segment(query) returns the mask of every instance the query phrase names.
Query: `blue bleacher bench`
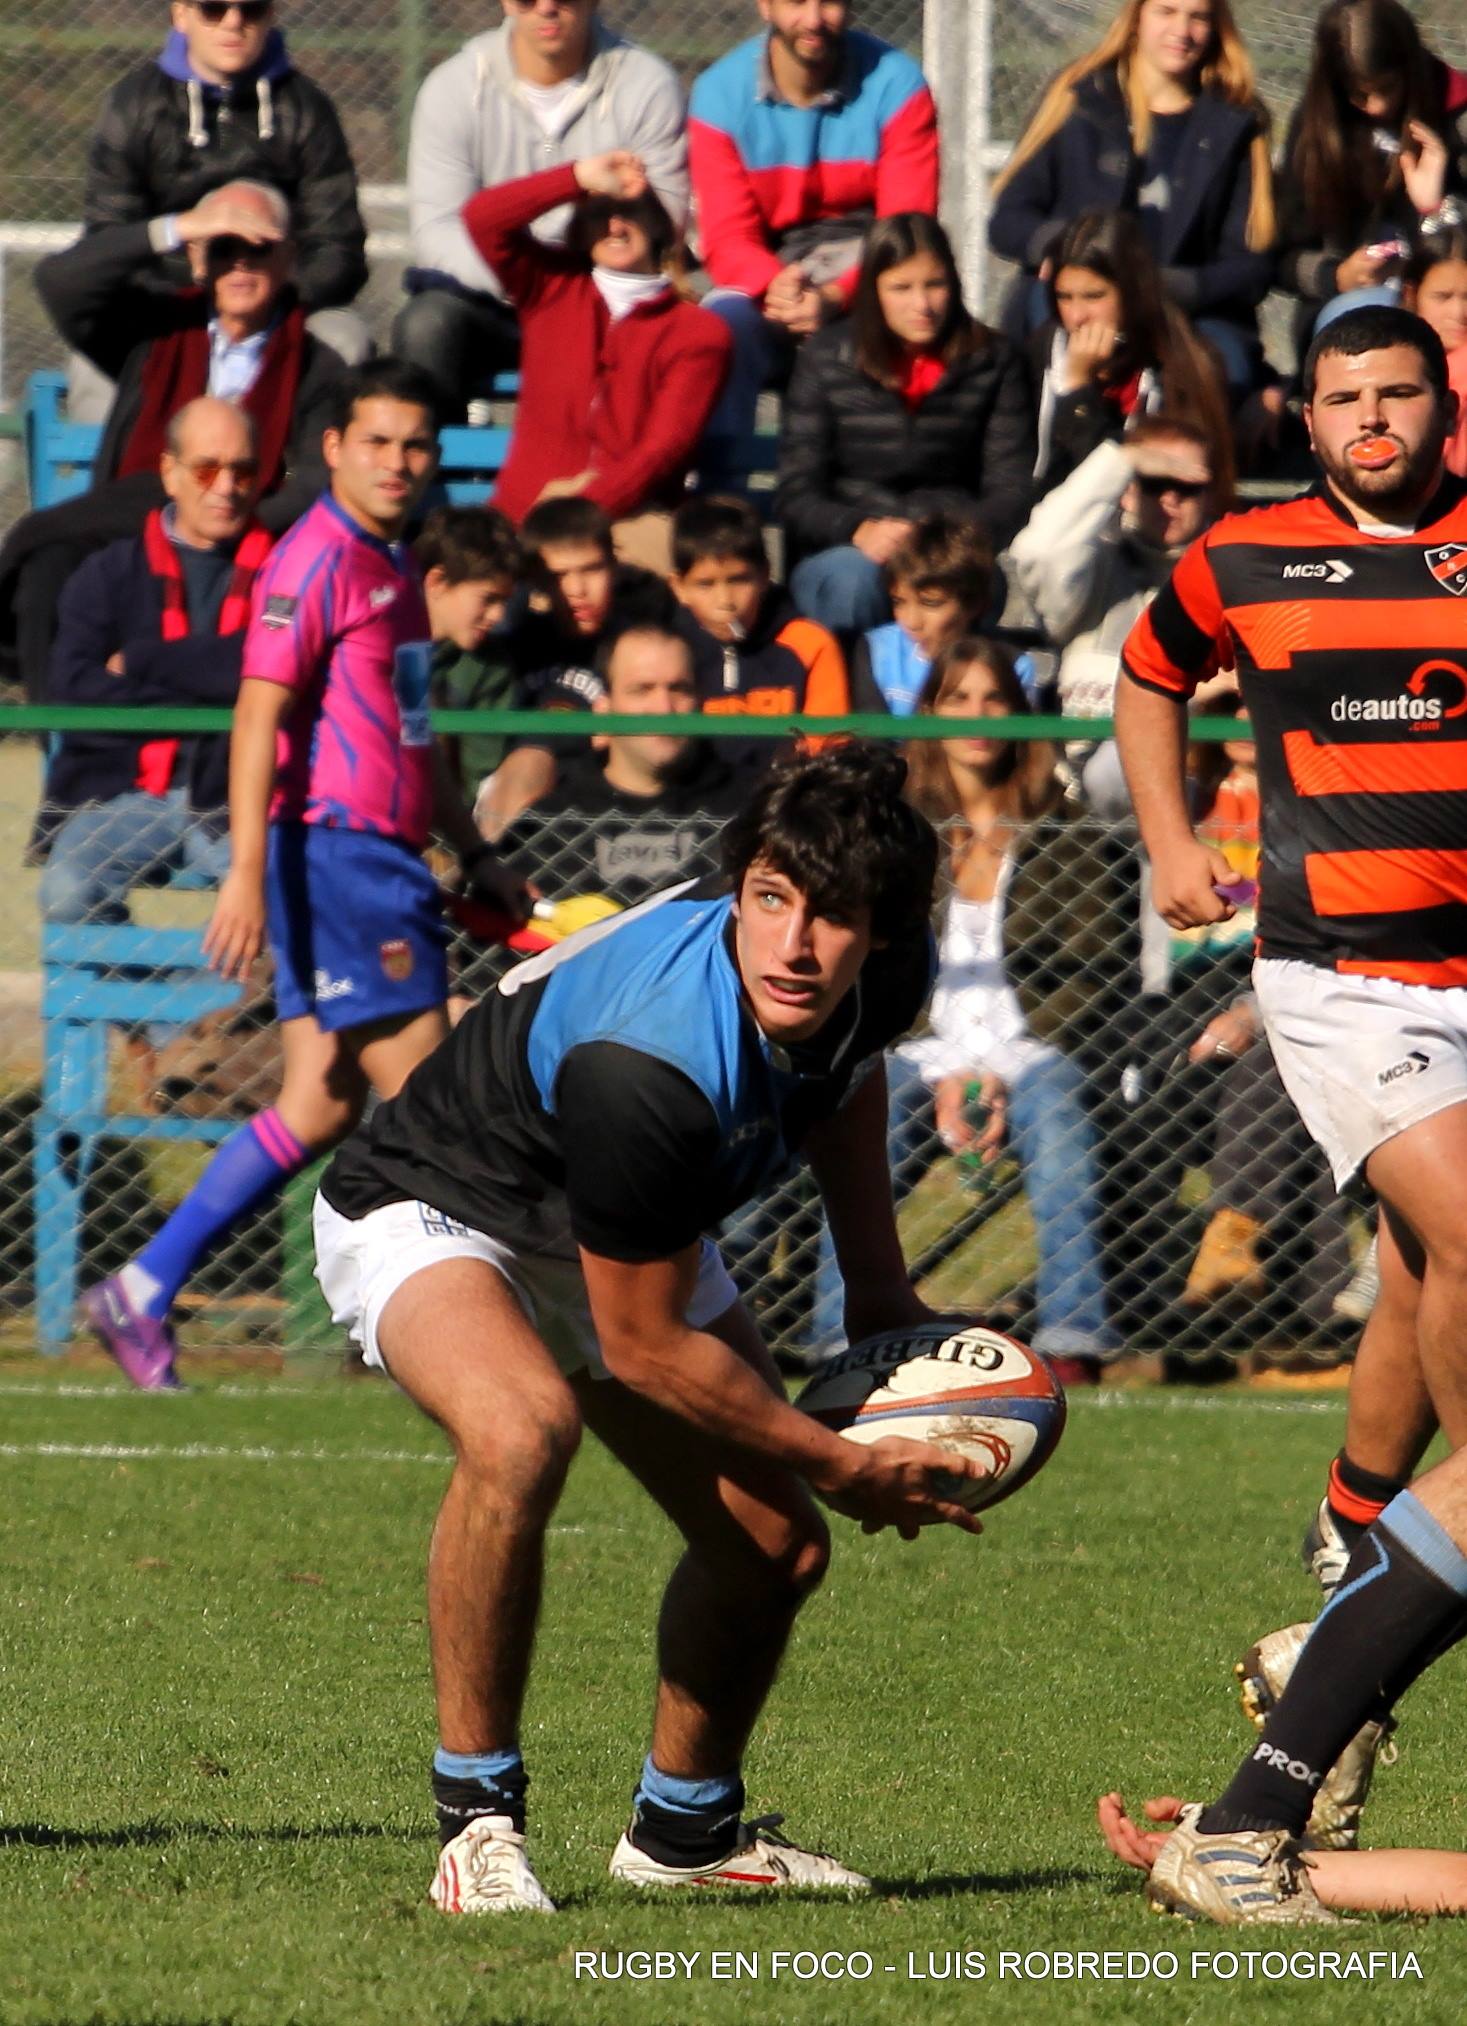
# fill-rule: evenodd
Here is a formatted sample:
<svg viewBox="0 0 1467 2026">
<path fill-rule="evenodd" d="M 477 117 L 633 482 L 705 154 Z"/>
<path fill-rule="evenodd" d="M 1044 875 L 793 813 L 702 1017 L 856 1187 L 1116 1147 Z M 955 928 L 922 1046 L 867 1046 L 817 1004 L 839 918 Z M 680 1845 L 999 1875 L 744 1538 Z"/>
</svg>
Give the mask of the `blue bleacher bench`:
<svg viewBox="0 0 1467 2026">
<path fill-rule="evenodd" d="M 104 1140 L 219 1142 L 236 1129 L 236 1121 L 125 1113 L 109 1109 L 109 1037 L 113 1027 L 183 1027 L 239 1002 L 243 987 L 207 969 L 200 930 L 119 925 L 44 924 L 41 943 L 44 1056 L 42 1102 L 34 1124 L 36 1330 L 43 1353 L 63 1351 L 72 1333 L 80 1260 L 83 1202 L 100 1146 Z"/>
<path fill-rule="evenodd" d="M 75 423 L 65 417 L 66 376 L 59 371 L 33 373 L 27 383 L 23 419 L 30 501 L 35 509 L 53 506 L 85 492 L 102 432 L 100 425 Z M 487 500 L 508 454 L 512 428 L 456 426 L 440 431 L 440 464 L 435 494 L 459 506 L 479 506 Z M 759 434 L 749 439 L 741 467 L 747 477 L 770 479 L 776 467 L 777 437 Z M 517 374 L 497 376 L 490 390 L 495 399 L 512 400 L 518 389 Z M 767 506 L 771 496 L 767 490 L 753 494 L 755 503 Z"/>
</svg>

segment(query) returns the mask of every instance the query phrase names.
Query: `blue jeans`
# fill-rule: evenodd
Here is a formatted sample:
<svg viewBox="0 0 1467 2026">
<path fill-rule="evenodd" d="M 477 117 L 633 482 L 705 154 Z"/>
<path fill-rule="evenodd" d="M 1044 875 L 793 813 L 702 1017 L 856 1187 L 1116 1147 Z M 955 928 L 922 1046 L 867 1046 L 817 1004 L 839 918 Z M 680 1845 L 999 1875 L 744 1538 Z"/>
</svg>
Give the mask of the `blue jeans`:
<svg viewBox="0 0 1467 2026">
<path fill-rule="evenodd" d="M 737 291 L 714 289 L 701 303 L 730 328 L 734 343 L 728 378 L 707 424 L 698 457 L 699 482 L 704 491 L 744 493 L 748 490 L 747 445 L 755 430 L 759 397 L 765 388 L 788 377 L 797 342 L 782 326 L 764 317 L 761 302 Z"/>
<path fill-rule="evenodd" d="M 1097 1356 L 1120 1347 L 1108 1317 L 1102 1274 L 1095 1132 L 1083 1101 L 1084 1078 L 1071 1059 L 1056 1053 L 1041 1060 L 1016 1079 L 1008 1088 L 1009 1130 L 1033 1220 L 1037 1255 L 1037 1325 L 1033 1347 L 1055 1355 Z M 888 1147 L 895 1197 L 899 1204 L 927 1171 L 936 1150 L 930 1093 L 913 1065 L 900 1056 L 888 1055 Z M 843 1339 L 843 1288 L 827 1227 L 821 1229 L 812 1340 L 822 1347 Z"/>
<path fill-rule="evenodd" d="M 804 616 L 833 631 L 845 635 L 865 632 L 890 621 L 891 608 L 881 569 L 852 544 L 823 549 L 799 563 L 789 577 L 789 588 L 798 609 Z"/>
<path fill-rule="evenodd" d="M 126 897 L 135 885 L 158 882 L 181 869 L 212 885 L 224 877 L 230 867 L 228 834 L 212 834 L 189 806 L 185 789 L 173 789 L 161 797 L 131 790 L 105 803 L 72 811 L 55 835 L 40 880 L 40 903 L 43 921 L 59 923 L 123 923 L 129 919 Z"/>
</svg>

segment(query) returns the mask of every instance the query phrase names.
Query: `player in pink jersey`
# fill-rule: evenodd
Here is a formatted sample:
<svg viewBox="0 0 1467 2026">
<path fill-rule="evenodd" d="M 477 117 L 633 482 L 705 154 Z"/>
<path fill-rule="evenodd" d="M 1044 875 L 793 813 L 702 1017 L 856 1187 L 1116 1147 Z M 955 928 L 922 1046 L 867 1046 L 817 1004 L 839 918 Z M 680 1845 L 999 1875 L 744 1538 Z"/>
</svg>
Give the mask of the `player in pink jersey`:
<svg viewBox="0 0 1467 2026">
<path fill-rule="evenodd" d="M 447 1031 L 447 943 L 438 888 L 421 855 L 434 827 L 460 855 L 466 880 L 497 908 L 515 912 L 520 891 L 478 834 L 432 738 L 428 717 L 429 623 L 416 570 L 401 537 L 437 465 L 431 386 L 413 367 L 382 359 L 345 377 L 336 422 L 323 437 L 332 486 L 282 541 L 256 583 L 230 750 L 230 864 L 204 944 L 213 964 L 227 976 L 244 976 L 269 934 L 285 1066 L 279 1099 L 222 1146 L 199 1182 L 136 1259 L 84 1297 L 87 1320 L 130 1377 L 148 1390 L 177 1386 L 169 1312 L 176 1294 L 207 1247 L 357 1123 L 370 1088 L 389 1098 Z"/>
</svg>

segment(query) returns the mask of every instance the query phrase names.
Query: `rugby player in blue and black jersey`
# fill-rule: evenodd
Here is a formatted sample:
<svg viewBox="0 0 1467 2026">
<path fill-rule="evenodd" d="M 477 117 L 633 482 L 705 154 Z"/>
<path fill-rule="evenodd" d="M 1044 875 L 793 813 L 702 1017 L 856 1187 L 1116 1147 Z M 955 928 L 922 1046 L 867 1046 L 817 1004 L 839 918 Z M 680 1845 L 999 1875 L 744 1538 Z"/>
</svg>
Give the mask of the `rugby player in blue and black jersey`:
<svg viewBox="0 0 1467 2026">
<path fill-rule="evenodd" d="M 830 1542 L 812 1493 L 872 1531 L 940 1522 L 980 1530 L 952 1495 L 964 1460 L 906 1439 L 853 1446 L 793 1410 L 708 1234 L 805 1155 L 821 1188 L 844 1280 L 851 1338 L 931 1318 L 908 1280 L 896 1232 L 886 1151 L 883 1051 L 915 1021 L 931 986 L 935 834 L 902 797 L 906 765 L 888 749 L 854 744 L 780 763 L 725 829 L 718 890 L 679 886 L 513 970 L 335 1157 L 316 1203 L 318 1274 L 336 1317 L 452 1440 L 456 1462 L 429 1551 L 429 1617 L 440 1732 L 432 1777 L 442 1846 L 431 1897 L 444 1911 L 553 1910 L 527 1859 L 520 1713 L 540 1597 L 544 1535 L 584 1425 L 592 1429 L 678 1526 L 687 1545 L 664 1597 L 658 1628 L 659 1681 L 652 1738 L 611 1873 L 638 1886 L 868 1887 L 861 1874 L 778 1837 L 771 1821 L 742 1822 L 744 1747 L 776 1675 L 795 1614 L 824 1572 Z"/>
</svg>

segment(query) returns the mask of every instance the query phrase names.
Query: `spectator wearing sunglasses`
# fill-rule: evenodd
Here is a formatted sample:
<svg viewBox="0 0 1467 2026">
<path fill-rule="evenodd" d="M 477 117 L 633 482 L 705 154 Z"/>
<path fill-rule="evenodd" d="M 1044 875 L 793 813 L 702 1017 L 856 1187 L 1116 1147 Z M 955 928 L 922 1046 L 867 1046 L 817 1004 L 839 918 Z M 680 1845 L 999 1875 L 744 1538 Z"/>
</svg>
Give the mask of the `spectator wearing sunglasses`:
<svg viewBox="0 0 1467 2026">
<path fill-rule="evenodd" d="M 251 589 L 273 539 L 251 516 L 259 479 L 255 429 L 247 412 L 213 396 L 188 403 L 170 422 L 158 464 L 163 505 L 148 512 L 140 534 L 100 549 L 75 573 L 62 596 L 46 688 L 48 702 L 79 706 L 234 705 Z M 217 879 L 227 870 L 227 734 L 165 739 L 122 733 L 64 735 L 50 761 L 35 848 L 47 860 L 41 883 L 42 914 L 48 921 L 125 921 L 129 889 L 182 866 Z"/>
<path fill-rule="evenodd" d="M 336 109 L 322 89 L 295 69 L 275 17 L 275 0 L 172 0 L 172 28 L 160 53 L 127 73 L 109 93 L 90 143 L 83 207 L 84 231 L 146 223 L 154 255 L 177 255 L 184 249 L 177 223 L 211 193 L 241 180 L 261 181 L 282 192 L 295 219 L 297 295 L 308 315 L 322 313 L 313 329 L 351 364 L 366 354 L 371 342 L 359 316 L 344 313 L 366 280 L 365 230 L 358 205 L 356 172 Z M 184 262 L 175 257 L 150 278 L 154 286 L 176 286 L 187 278 Z"/>
<path fill-rule="evenodd" d="M 196 278 L 193 286 L 167 293 L 157 287 L 162 258 L 151 249 L 148 224 L 112 226 L 87 235 L 37 266 L 36 286 L 63 335 L 117 383 L 86 495 L 19 520 L 0 549 L 0 626 L 10 617 L 14 637 L 0 637 L 0 655 L 10 646 L 32 694 L 45 669 L 60 588 L 84 555 L 106 542 L 136 534 L 148 512 L 163 503 L 158 467 L 168 423 L 188 401 L 205 393 L 236 401 L 250 414 L 256 431 L 261 521 L 278 534 L 314 501 L 326 481 L 320 441 L 344 367 L 337 354 L 309 333 L 295 287 L 290 215 L 281 195 L 265 186 L 244 182 L 213 192 L 176 222 Z"/>
<path fill-rule="evenodd" d="M 1043 630 L 1061 652 L 1058 677 L 1061 710 L 1068 717 L 1106 719 L 1112 715 L 1122 646 L 1134 622 L 1165 581 L 1178 556 L 1228 505 L 1217 479 L 1217 458 L 1202 430 L 1162 412 L 1138 420 L 1123 440 L 1100 442 L 1064 481 L 1041 499 L 1009 550 L 1014 572 Z M 1065 756 L 1080 795 L 1094 814 L 1112 821 L 1129 816 L 1130 807 L 1112 739 L 1071 741 Z"/>
</svg>

